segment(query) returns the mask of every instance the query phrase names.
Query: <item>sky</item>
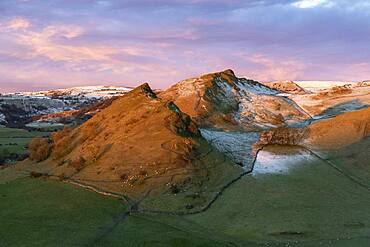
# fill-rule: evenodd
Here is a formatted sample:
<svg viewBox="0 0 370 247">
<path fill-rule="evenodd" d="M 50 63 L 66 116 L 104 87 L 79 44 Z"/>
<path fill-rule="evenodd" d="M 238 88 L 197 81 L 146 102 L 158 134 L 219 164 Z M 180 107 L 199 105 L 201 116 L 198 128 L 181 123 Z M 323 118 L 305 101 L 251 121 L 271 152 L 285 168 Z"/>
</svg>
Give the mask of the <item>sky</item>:
<svg viewBox="0 0 370 247">
<path fill-rule="evenodd" d="M 261 81 L 284 80 L 325 80 L 358 81 L 370 79 L 370 0 L 166 0 L 0 0 L 0 92 L 29 91 L 87 85 L 119 85 L 134 86 L 147 82 L 154 88 L 164 88 L 183 79 L 230 68 L 239 76 Z"/>
</svg>

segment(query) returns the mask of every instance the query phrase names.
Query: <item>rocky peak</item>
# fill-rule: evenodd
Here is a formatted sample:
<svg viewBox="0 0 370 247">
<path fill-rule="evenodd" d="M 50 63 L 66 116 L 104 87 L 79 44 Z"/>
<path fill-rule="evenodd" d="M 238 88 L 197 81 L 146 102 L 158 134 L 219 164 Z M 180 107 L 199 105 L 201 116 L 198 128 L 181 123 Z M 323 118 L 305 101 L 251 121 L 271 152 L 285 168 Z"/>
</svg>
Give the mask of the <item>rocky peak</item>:
<svg viewBox="0 0 370 247">
<path fill-rule="evenodd" d="M 193 137 L 200 136 L 200 133 L 197 126 L 194 121 L 190 118 L 190 116 L 182 112 L 181 111 L 173 102 L 168 102 L 167 104 L 167 108 L 174 113 L 172 114 L 166 118 L 166 123 L 168 128 L 174 133 L 181 136 L 188 137 Z"/>
<path fill-rule="evenodd" d="M 192 117 L 199 126 L 204 127 L 213 127 L 225 129 L 252 128 L 260 128 L 286 125 L 286 121 L 292 119 L 301 120 L 307 117 L 294 103 L 285 98 L 277 96 L 279 92 L 264 85 L 256 81 L 237 77 L 232 70 L 225 70 L 225 71 L 207 74 L 199 77 L 185 80 L 178 83 L 161 93 L 159 97 L 172 101 L 184 112 Z"/>
<path fill-rule="evenodd" d="M 143 84 L 137 87 L 127 94 L 132 95 L 143 95 L 147 97 L 152 99 L 156 99 L 157 97 L 156 93 L 152 90 L 148 83 L 143 83 Z"/>
</svg>

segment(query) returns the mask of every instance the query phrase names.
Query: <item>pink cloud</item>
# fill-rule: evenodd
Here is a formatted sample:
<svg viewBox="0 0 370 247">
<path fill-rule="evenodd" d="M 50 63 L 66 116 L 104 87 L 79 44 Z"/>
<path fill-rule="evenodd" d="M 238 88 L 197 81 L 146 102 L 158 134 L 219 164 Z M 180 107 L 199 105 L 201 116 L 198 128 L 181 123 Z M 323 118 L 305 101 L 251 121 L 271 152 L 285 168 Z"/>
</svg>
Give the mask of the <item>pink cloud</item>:
<svg viewBox="0 0 370 247">
<path fill-rule="evenodd" d="M 293 80 L 298 79 L 304 74 L 305 68 L 305 64 L 297 60 L 286 58 L 272 58 L 262 54 L 254 54 L 252 55 L 244 54 L 239 55 L 246 61 L 251 63 L 251 67 L 253 67 L 248 75 L 250 77 L 261 81 L 282 80 Z"/>
<path fill-rule="evenodd" d="M 7 24 L 7 28 L 8 28 L 12 30 L 17 30 L 26 29 L 30 27 L 31 27 L 31 22 L 28 20 L 22 17 L 18 17 L 11 19 Z"/>
</svg>

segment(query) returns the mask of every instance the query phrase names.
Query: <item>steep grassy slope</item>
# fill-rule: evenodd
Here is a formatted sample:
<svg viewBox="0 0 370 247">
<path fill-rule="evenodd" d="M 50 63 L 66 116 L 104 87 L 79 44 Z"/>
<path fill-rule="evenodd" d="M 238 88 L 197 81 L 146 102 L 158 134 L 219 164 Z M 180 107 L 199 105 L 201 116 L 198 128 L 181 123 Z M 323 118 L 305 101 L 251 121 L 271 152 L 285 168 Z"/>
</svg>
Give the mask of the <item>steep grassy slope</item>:
<svg viewBox="0 0 370 247">
<path fill-rule="evenodd" d="M 78 128 L 59 132 L 53 136 L 51 157 L 45 161 L 30 167 L 34 171 L 46 173 L 67 180 L 94 186 L 106 191 L 122 194 L 138 199 L 147 195 L 156 199 L 166 197 L 161 203 L 154 202 L 150 204 L 164 207 L 171 206 L 171 201 L 175 202 L 174 207 L 183 210 L 190 210 L 204 206 L 223 185 L 241 173 L 242 169 L 231 162 L 223 155 L 210 146 L 206 140 L 202 138 L 196 124 L 173 103 L 158 97 L 151 90 L 148 85 L 144 84 L 115 101 L 108 107 Z M 180 196 L 184 198 L 181 204 L 177 203 Z"/>
</svg>

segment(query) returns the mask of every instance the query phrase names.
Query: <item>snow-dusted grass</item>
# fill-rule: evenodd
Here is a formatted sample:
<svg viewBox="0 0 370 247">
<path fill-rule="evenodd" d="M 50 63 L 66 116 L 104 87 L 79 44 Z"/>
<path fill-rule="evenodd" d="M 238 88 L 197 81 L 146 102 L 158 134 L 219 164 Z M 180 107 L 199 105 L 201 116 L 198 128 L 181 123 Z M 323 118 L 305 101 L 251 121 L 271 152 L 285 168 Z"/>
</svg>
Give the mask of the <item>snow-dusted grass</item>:
<svg viewBox="0 0 370 247">
<path fill-rule="evenodd" d="M 317 159 L 308 152 L 303 150 L 297 150 L 292 153 L 274 153 L 273 150 L 268 151 L 264 150 L 260 151 L 257 158 L 252 174 L 256 176 L 264 174 L 288 174 L 293 169 L 298 168 L 303 165 L 313 162 Z"/>
<path fill-rule="evenodd" d="M 242 96 L 247 94 L 250 93 L 256 94 L 275 95 L 279 92 L 266 86 L 262 84 L 255 81 L 248 80 L 240 77 L 236 83 L 236 87 L 237 86 L 239 90 L 238 90 Z"/>
<path fill-rule="evenodd" d="M 207 129 L 201 129 L 201 133 L 204 138 L 213 146 L 219 151 L 225 154 L 233 160 L 236 163 L 243 166 L 247 170 L 251 170 L 254 157 L 252 147 L 254 143 L 256 143 L 259 138 L 259 133 L 255 132 L 233 132 L 219 131 Z"/>
</svg>

